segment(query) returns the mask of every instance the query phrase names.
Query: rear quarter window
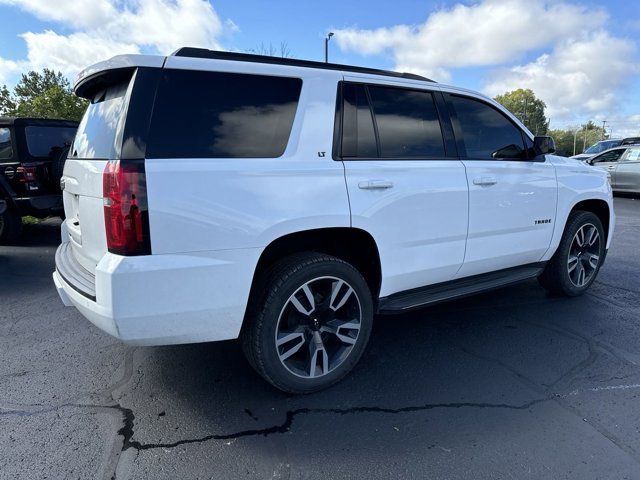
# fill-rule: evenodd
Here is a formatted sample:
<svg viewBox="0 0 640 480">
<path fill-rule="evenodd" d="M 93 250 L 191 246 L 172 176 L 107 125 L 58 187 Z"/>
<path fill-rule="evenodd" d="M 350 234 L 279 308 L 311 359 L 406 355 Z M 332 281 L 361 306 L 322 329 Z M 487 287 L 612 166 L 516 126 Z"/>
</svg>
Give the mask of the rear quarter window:
<svg viewBox="0 0 640 480">
<path fill-rule="evenodd" d="M 276 158 L 283 154 L 287 146 L 297 107 L 303 80 L 296 78 L 217 72 L 166 70 L 162 75 L 153 111 L 147 148 L 147 158 Z"/>
</svg>

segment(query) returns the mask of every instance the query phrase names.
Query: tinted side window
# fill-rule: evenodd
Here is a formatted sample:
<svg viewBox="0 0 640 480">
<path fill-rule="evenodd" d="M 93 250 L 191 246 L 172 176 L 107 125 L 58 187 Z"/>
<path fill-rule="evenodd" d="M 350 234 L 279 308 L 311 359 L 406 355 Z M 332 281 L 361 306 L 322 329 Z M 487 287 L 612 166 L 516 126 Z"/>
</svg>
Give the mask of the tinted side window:
<svg viewBox="0 0 640 480">
<path fill-rule="evenodd" d="M 162 74 L 151 122 L 147 156 L 157 158 L 274 158 L 283 155 L 288 142 L 300 94 L 302 83 L 301 79 L 256 75 L 176 70 L 168 70 Z"/>
<path fill-rule="evenodd" d="M 0 159 L 7 159 L 12 157 L 12 148 L 10 130 L 9 128 L 0 128 Z"/>
<path fill-rule="evenodd" d="M 437 111 L 432 94 L 428 92 L 388 87 L 368 86 L 380 141 L 380 157 L 385 158 L 440 157 L 445 155 L 443 139 Z"/>
<path fill-rule="evenodd" d="M 71 144 L 76 134 L 76 128 L 70 127 L 26 126 L 25 133 L 28 151 L 33 157 L 46 157 L 53 153 L 56 148 L 62 148 Z"/>
<path fill-rule="evenodd" d="M 352 157 L 369 158 L 374 158 L 378 156 L 377 146 L 372 114 L 367 98 L 367 94 L 364 85 L 346 83 L 343 87 L 344 104 L 343 121 L 342 156 L 348 158 Z"/>
<path fill-rule="evenodd" d="M 593 159 L 592 163 L 613 162 L 617 162 L 626 150 L 624 149 L 618 149 L 603 153 Z"/>
<path fill-rule="evenodd" d="M 524 146 L 522 132 L 503 114 L 496 109 L 478 100 L 449 94 L 449 105 L 452 111 L 454 131 L 457 138 L 464 143 L 467 158 L 476 159 L 526 158 L 526 152 Z"/>
</svg>

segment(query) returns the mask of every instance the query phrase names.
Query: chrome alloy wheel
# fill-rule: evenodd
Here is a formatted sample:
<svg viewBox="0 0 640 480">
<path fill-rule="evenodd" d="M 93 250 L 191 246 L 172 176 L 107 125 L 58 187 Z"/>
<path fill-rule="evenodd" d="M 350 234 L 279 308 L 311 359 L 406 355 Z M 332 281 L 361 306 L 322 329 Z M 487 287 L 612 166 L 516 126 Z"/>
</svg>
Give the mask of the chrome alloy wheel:
<svg viewBox="0 0 640 480">
<path fill-rule="evenodd" d="M 597 228 L 592 223 L 586 223 L 580 227 L 574 236 L 570 247 L 567 262 L 567 267 L 570 280 L 576 287 L 583 287 L 592 279 L 596 272 L 600 262 L 600 236 Z"/>
<path fill-rule="evenodd" d="M 276 328 L 275 341 L 278 356 L 282 365 L 291 373 L 302 378 L 316 378 L 327 374 L 341 365 L 351 352 L 358 339 L 362 318 L 361 304 L 356 292 L 346 281 L 332 276 L 325 276 L 310 280 L 295 291 L 286 302 L 279 316 Z"/>
</svg>

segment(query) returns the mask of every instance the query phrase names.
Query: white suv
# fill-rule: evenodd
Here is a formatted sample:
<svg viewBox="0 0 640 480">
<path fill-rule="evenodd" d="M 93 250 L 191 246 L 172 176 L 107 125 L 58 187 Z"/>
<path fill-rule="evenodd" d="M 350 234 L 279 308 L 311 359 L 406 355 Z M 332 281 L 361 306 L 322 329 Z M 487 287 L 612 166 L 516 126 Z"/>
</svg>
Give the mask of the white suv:
<svg viewBox="0 0 640 480">
<path fill-rule="evenodd" d="M 551 292 L 579 296 L 593 283 L 610 244 L 614 221 L 611 189 L 605 172 L 570 159 L 554 156 L 552 139 L 532 136 L 518 120 L 494 101 L 476 93 L 439 84 L 414 75 L 339 65 L 185 48 L 168 57 L 123 55 L 83 70 L 74 88 L 79 96 L 92 100 L 77 132 L 62 178 L 66 216 L 53 279 L 64 304 L 75 307 L 102 330 L 131 344 L 154 345 L 241 339 L 249 362 L 266 379 L 281 390 L 303 393 L 328 387 L 352 369 L 365 350 L 375 313 L 395 313 L 536 277 Z"/>
</svg>

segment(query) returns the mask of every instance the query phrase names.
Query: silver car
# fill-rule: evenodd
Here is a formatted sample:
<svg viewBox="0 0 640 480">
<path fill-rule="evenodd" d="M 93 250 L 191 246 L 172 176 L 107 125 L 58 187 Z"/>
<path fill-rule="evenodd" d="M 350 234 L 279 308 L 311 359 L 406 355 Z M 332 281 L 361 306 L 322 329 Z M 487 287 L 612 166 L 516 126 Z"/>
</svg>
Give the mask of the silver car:
<svg viewBox="0 0 640 480">
<path fill-rule="evenodd" d="M 627 145 L 608 150 L 586 160 L 586 162 L 598 168 L 604 169 L 610 172 L 611 176 L 612 187 L 615 192 L 619 192 L 640 193 L 640 145 Z"/>
</svg>

